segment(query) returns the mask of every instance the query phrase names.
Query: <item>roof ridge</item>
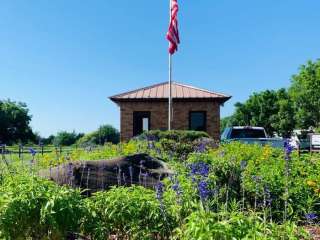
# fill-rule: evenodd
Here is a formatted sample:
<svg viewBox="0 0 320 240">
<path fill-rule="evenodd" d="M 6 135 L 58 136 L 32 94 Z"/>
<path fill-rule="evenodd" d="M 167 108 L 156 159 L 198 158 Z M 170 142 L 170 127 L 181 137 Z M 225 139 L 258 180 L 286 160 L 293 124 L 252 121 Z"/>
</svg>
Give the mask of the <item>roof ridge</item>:
<svg viewBox="0 0 320 240">
<path fill-rule="evenodd" d="M 207 89 L 200 88 L 185 84 L 176 82 L 173 82 L 177 85 L 190 88 L 201 91 L 212 94 L 216 94 L 221 96 L 222 97 L 231 97 L 228 95 L 226 95 L 218 92 L 206 90 Z"/>
<path fill-rule="evenodd" d="M 152 98 L 151 96 L 151 92 L 147 93 L 146 91 L 154 89 L 163 88 L 167 88 L 169 83 L 168 81 L 159 83 L 149 86 L 140 88 L 130 91 L 122 93 L 109 97 L 111 100 L 116 101 L 119 99 L 123 99 L 144 98 Z M 208 95 L 205 98 L 228 99 L 232 97 L 231 96 L 216 92 L 200 88 L 185 84 L 174 81 L 172 81 L 172 84 L 176 87 L 174 88 L 181 87 L 182 89 L 189 89 L 189 91 L 196 91 L 203 96 Z M 198 98 L 196 97 L 188 97 L 183 96 L 179 98 Z M 155 96 L 154 98 L 165 98 L 163 97 Z M 149 97 L 143 97 L 146 93 Z M 141 95 L 141 97 L 137 97 L 137 94 Z M 180 97 L 175 96 L 178 98 Z"/>
<path fill-rule="evenodd" d="M 145 90 L 153 88 L 159 86 L 164 85 L 168 82 L 164 82 L 160 83 L 154 84 L 153 85 L 145 87 L 140 88 L 126 92 L 114 95 L 109 97 L 109 98 L 113 98 L 120 97 L 124 95 L 126 95 L 139 91 L 143 91 L 141 90 L 145 91 Z"/>
</svg>

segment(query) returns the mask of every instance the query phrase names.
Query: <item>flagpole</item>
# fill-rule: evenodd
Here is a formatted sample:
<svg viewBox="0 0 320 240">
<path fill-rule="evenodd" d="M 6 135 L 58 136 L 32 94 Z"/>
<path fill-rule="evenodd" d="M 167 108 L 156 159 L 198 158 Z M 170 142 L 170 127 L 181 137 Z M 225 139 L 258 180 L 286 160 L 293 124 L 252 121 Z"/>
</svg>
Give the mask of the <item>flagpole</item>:
<svg viewBox="0 0 320 240">
<path fill-rule="evenodd" d="M 169 114 L 168 121 L 168 130 L 171 130 L 172 126 L 171 127 L 172 119 L 172 57 L 170 53 L 169 54 L 169 97 L 168 116 Z"/>
<path fill-rule="evenodd" d="M 172 56 L 170 52 L 169 54 L 169 91 L 168 98 L 169 96 L 168 103 L 168 130 L 171 130 L 172 126 L 171 127 L 172 119 Z M 172 12 L 171 10 L 172 4 L 171 0 L 169 0 L 169 12 L 170 20 L 168 21 L 171 21 L 172 16 Z M 170 47 L 170 42 L 169 45 Z"/>
</svg>

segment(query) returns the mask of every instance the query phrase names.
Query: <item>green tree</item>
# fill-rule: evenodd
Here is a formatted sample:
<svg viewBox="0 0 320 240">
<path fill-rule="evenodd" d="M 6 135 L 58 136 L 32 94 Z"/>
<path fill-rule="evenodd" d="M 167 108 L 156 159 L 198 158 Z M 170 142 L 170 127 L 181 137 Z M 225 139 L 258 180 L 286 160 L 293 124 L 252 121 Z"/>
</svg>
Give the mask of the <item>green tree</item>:
<svg viewBox="0 0 320 240">
<path fill-rule="evenodd" d="M 294 103 L 295 113 L 295 118 L 297 123 L 297 127 L 307 129 L 310 127 L 320 127 L 320 59 L 314 62 L 308 61 L 306 65 L 302 65 L 298 74 L 297 74 L 292 77 L 292 84 L 289 90 L 290 95 Z"/>
<path fill-rule="evenodd" d="M 291 133 L 295 126 L 293 106 L 292 102 L 286 90 L 284 89 L 277 90 L 279 91 L 269 90 L 263 91 L 259 93 L 253 93 L 245 103 L 235 103 L 236 111 L 230 119 L 231 125 L 252 126 L 259 126 L 264 127 L 267 133 L 272 136 L 275 132 L 276 133 L 282 136 L 287 136 Z"/>
<path fill-rule="evenodd" d="M 47 145 L 53 144 L 55 136 L 54 135 L 50 135 L 50 136 L 46 138 L 42 138 L 41 140 L 42 144 Z"/>
<path fill-rule="evenodd" d="M 220 124 L 220 133 L 222 133 L 226 127 L 228 127 L 232 126 L 233 118 L 232 120 L 233 116 L 227 116 L 229 117 L 225 117 L 221 119 Z"/>
<path fill-rule="evenodd" d="M 277 106 L 278 104 L 278 110 L 277 114 L 272 117 L 272 121 L 271 125 L 279 135 L 285 137 L 289 137 L 292 133 L 292 132 L 295 127 L 294 108 L 293 102 L 288 93 L 285 89 L 281 89 L 277 92 L 278 98 Z"/>
<path fill-rule="evenodd" d="M 25 103 L 17 102 L 19 103 L 9 100 L 2 100 L 0 103 L 0 143 L 11 144 L 21 142 L 35 141 L 35 136 L 32 131 L 30 124 L 32 116 L 29 114 L 29 110 Z"/>
<path fill-rule="evenodd" d="M 85 135 L 81 133 L 77 134 L 74 130 L 73 132 L 61 131 L 62 132 L 58 132 L 56 136 L 55 136 L 53 140 L 53 144 L 57 146 L 69 146 L 75 144 L 78 140 L 79 139 Z"/>
<path fill-rule="evenodd" d="M 110 142 L 115 144 L 119 143 L 120 139 L 120 135 L 119 131 L 112 126 L 110 125 L 102 125 L 95 131 L 91 133 L 84 135 L 78 142 L 79 144 L 84 145 L 98 144 L 102 145 L 107 142 Z"/>
<path fill-rule="evenodd" d="M 119 131 L 112 126 L 110 125 L 103 125 L 99 127 L 97 131 L 99 142 L 100 144 L 104 144 L 106 142 L 118 143 L 119 141 L 120 136 Z"/>
</svg>

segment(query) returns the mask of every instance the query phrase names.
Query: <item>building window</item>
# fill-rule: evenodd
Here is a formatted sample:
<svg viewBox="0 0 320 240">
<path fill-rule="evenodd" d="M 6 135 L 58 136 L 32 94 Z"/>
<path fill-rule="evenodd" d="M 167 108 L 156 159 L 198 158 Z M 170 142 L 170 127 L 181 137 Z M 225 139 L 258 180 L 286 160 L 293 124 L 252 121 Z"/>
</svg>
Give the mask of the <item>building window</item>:
<svg viewBox="0 0 320 240">
<path fill-rule="evenodd" d="M 149 124 L 150 126 L 149 122 L 149 118 L 148 117 L 144 117 L 142 120 L 143 124 L 142 123 L 143 127 L 143 131 L 149 131 Z"/>
<path fill-rule="evenodd" d="M 189 113 L 189 128 L 190 130 L 201 131 L 206 131 L 206 112 L 204 111 L 193 111 Z"/>
</svg>

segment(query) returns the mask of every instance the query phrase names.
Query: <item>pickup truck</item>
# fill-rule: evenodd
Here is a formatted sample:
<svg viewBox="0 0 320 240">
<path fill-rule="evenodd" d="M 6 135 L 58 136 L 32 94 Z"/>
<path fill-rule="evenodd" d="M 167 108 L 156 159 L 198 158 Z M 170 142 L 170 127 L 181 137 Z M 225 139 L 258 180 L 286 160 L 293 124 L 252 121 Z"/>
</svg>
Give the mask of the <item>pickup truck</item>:
<svg viewBox="0 0 320 240">
<path fill-rule="evenodd" d="M 226 128 L 221 136 L 221 141 L 224 142 L 234 141 L 238 141 L 249 144 L 256 144 L 264 146 L 265 145 L 269 145 L 272 147 L 279 148 L 283 148 L 284 144 L 284 140 L 281 138 L 269 138 L 266 133 L 265 129 L 262 127 L 253 127 L 236 126 L 232 127 L 228 127 Z"/>
</svg>

